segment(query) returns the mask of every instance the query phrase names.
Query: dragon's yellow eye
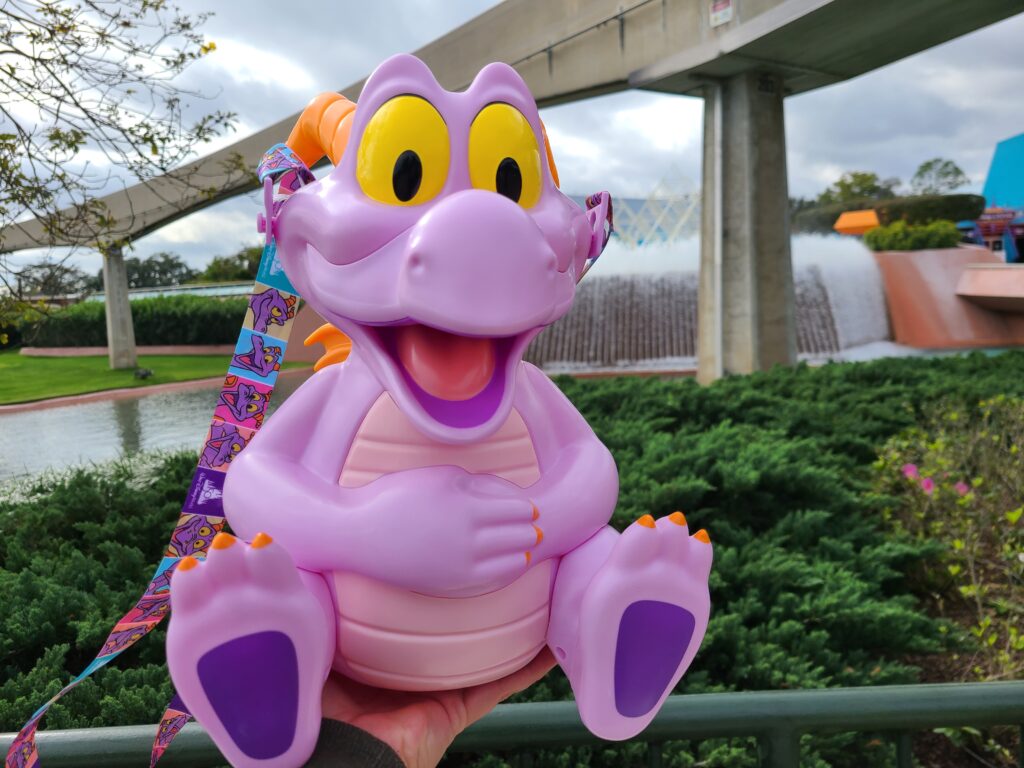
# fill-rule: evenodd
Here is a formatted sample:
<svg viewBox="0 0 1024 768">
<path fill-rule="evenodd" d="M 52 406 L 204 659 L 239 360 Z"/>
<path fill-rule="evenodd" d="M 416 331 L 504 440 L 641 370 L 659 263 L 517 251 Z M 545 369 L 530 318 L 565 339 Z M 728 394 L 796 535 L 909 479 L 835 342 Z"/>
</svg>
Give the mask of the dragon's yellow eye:
<svg viewBox="0 0 1024 768">
<path fill-rule="evenodd" d="M 513 106 L 503 103 L 494 103 L 485 107 L 476 117 L 470 129 L 468 158 L 471 180 L 475 188 L 498 192 L 525 208 L 531 208 L 540 198 L 542 177 L 540 152 L 536 136 L 526 117 Z"/>
<path fill-rule="evenodd" d="M 274 306 L 271 310 L 271 314 L 276 317 L 280 317 L 282 313 L 281 312 L 280 308 Z"/>
<path fill-rule="evenodd" d="M 450 151 L 447 126 L 437 109 L 423 98 L 404 94 L 385 102 L 369 120 L 362 135 L 357 156 L 356 176 L 362 190 L 370 198 L 390 205 L 417 205 L 433 199 L 442 189 L 448 174 Z"/>
<path fill-rule="evenodd" d="M 247 411 L 251 413 L 256 412 L 259 406 L 255 403 L 250 403 L 247 407 Z"/>
</svg>

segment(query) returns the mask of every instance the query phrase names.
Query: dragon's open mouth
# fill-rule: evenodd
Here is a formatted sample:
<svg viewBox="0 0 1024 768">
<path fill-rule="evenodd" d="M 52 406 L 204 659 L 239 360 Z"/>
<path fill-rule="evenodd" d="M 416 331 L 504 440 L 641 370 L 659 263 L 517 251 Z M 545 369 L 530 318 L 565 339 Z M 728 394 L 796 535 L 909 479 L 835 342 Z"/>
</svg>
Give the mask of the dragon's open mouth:
<svg viewBox="0 0 1024 768">
<path fill-rule="evenodd" d="M 369 329 L 390 362 L 399 373 L 410 393 L 430 416 L 445 425 L 455 427 L 472 427 L 484 423 L 494 414 L 502 399 L 515 352 L 521 353 L 525 334 L 507 337 L 480 337 L 459 334 L 414 322 L 400 325 L 378 326 Z"/>
</svg>

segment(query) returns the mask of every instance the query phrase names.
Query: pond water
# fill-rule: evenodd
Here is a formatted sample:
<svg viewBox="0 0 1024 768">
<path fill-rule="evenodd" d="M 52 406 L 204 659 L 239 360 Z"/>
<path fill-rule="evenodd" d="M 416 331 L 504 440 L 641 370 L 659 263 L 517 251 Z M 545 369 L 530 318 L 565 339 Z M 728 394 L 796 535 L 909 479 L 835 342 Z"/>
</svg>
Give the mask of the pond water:
<svg viewBox="0 0 1024 768">
<path fill-rule="evenodd" d="M 220 387 L 218 382 L 195 390 L 161 393 L 4 415 L 0 415 L 0 481 L 44 471 L 107 461 L 145 451 L 193 448 L 198 452 L 209 424 Z M 270 413 L 305 380 L 302 374 L 291 374 L 281 378 L 272 398 Z"/>
</svg>

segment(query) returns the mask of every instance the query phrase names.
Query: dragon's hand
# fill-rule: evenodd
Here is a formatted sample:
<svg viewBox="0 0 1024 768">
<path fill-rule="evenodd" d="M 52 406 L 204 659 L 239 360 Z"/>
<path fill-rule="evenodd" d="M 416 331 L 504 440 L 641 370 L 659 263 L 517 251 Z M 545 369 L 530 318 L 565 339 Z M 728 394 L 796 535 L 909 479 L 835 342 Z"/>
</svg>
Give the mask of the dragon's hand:
<svg viewBox="0 0 1024 768">
<path fill-rule="evenodd" d="M 380 542 L 374 549 L 370 575 L 384 581 L 422 593 L 444 596 L 464 596 L 488 592 L 506 585 L 522 574 L 529 567 L 533 547 L 541 541 L 542 533 L 535 523 L 537 512 L 524 490 L 509 482 L 491 475 L 473 474 L 455 466 L 439 466 L 403 471 L 384 476 L 373 482 L 374 502 L 366 514 L 374 516 Z"/>
</svg>

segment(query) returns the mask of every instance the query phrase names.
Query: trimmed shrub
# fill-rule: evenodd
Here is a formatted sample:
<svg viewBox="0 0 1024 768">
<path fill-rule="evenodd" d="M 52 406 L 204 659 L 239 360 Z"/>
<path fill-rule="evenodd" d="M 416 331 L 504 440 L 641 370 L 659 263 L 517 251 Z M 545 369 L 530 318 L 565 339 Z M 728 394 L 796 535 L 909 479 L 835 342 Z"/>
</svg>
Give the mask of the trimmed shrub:
<svg viewBox="0 0 1024 768">
<path fill-rule="evenodd" d="M 875 210 L 882 225 L 892 224 L 897 221 L 904 221 L 912 225 L 926 224 L 938 220 L 960 221 L 977 219 L 984 209 L 985 203 L 983 196 L 967 194 L 929 195 L 879 199 L 869 198 L 803 209 L 794 214 L 791 224 L 793 232 L 834 234 L 833 226 L 841 214 L 847 211 L 870 209 Z"/>
<path fill-rule="evenodd" d="M 222 299 L 188 295 L 143 298 L 130 303 L 136 340 L 139 345 L 206 344 L 230 344 L 235 342 L 247 307 L 247 299 L 243 297 Z M 66 308 L 36 322 L 24 330 L 22 343 L 44 347 L 71 346 L 103 346 L 107 344 L 106 334 L 105 305 L 101 302 L 86 301 Z"/>
<path fill-rule="evenodd" d="M 812 207 L 801 210 L 794 214 L 791 223 L 793 233 L 835 234 L 834 225 L 841 214 L 848 211 L 871 209 L 875 208 L 880 202 L 876 199 L 870 198 Z"/>
<path fill-rule="evenodd" d="M 881 224 L 885 225 L 898 221 L 904 221 L 911 225 L 927 224 L 936 221 L 945 220 L 954 222 L 962 220 L 976 220 L 982 213 L 985 206 L 985 198 L 979 195 L 967 194 L 952 194 L 948 195 L 932 195 L 910 196 L 878 201 L 872 206 L 876 211 Z"/>
<path fill-rule="evenodd" d="M 909 251 L 930 249 L 953 248 L 961 242 L 961 235 L 952 221 L 936 221 L 919 226 L 909 225 L 903 221 L 897 221 L 888 225 L 876 227 L 866 232 L 863 239 L 868 248 L 874 251 Z"/>
</svg>

